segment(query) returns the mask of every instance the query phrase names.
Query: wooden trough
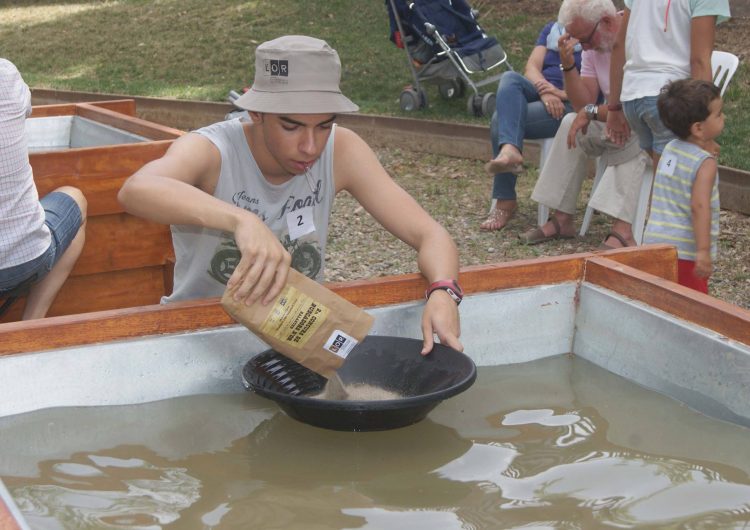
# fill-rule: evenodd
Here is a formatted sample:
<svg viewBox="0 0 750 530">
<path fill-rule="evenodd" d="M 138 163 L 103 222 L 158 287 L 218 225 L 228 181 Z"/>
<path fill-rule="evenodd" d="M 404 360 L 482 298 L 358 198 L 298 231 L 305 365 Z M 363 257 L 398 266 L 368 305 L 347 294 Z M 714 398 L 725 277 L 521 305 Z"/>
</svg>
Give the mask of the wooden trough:
<svg viewBox="0 0 750 530">
<path fill-rule="evenodd" d="M 169 227 L 127 214 L 117 201 L 117 193 L 125 179 L 146 163 L 163 155 L 173 140 L 185 132 L 135 117 L 136 108 L 134 100 L 116 100 L 102 102 L 35 106 L 30 119 L 57 116 L 77 116 L 145 138 L 143 142 L 32 152 L 29 157 L 40 197 L 63 185 L 80 188 L 88 200 L 88 216 L 85 245 L 81 256 L 47 315 L 52 316 L 144 305 L 158 303 L 160 296 L 171 291 L 172 271 L 174 257 Z M 20 320 L 24 300 L 19 300 L 0 320 L 4 322 Z"/>
<path fill-rule="evenodd" d="M 750 405 L 746 400 L 750 369 L 750 312 L 675 284 L 676 254 L 672 246 L 647 246 L 634 249 L 572 255 L 465 268 L 459 275 L 467 295 L 461 307 L 463 340 L 467 352 L 479 367 L 517 363 L 571 352 L 610 371 L 676 398 L 697 410 L 743 425 L 750 425 Z M 0 324 L 0 418 L 52 407 L 77 407 L 142 403 L 188 395 L 243 392 L 240 371 L 249 358 L 267 347 L 224 312 L 217 298 L 52 317 L 33 321 Z M 334 291 L 371 312 L 377 318 L 373 333 L 418 338 L 425 279 L 416 273 L 370 280 L 328 284 Z M 0 528 L 26 528 L 24 518 L 0 480 Z M 442 417 L 449 427 L 461 429 L 464 415 L 447 409 Z M 5 442 L 13 451 L 33 441 L 7 438 Z M 656 443 L 663 433 L 655 433 L 642 443 Z M 13 452 L 4 456 L 6 464 L 14 461 Z M 107 284 L 101 285 L 102 296 L 108 296 Z"/>
<path fill-rule="evenodd" d="M 129 404 L 200 393 L 242 392 L 239 373 L 246 360 L 266 347 L 225 313 L 217 298 L 158 305 L 161 296 L 171 291 L 174 256 L 168 227 L 124 214 L 115 197 L 125 178 L 147 162 L 162 155 L 174 139 L 185 133 L 135 118 L 135 104 L 129 100 L 35 107 L 33 117 L 76 114 L 149 139 L 144 142 L 33 153 L 31 161 L 41 196 L 64 183 L 81 188 L 89 201 L 87 241 L 82 255 L 46 319 L 18 322 L 22 304 L 18 303 L 0 325 L 0 418 L 50 407 Z M 585 253 L 463 268 L 459 277 L 467 296 L 461 307 L 463 339 L 466 350 L 479 366 L 507 364 L 571 352 L 619 374 L 679 399 L 696 409 L 712 414 L 720 404 L 718 417 L 750 426 L 750 406 L 746 399 L 750 370 L 750 312 L 676 284 L 676 250 L 671 246 L 655 245 L 596 253 Z M 420 337 L 419 320 L 426 282 L 420 274 L 409 274 L 365 280 L 327 284 L 332 290 L 376 315 L 375 334 Z M 27 528 L 22 516 L 0 480 L 0 528 Z M 131 384 L 137 371 L 138 385 Z"/>
</svg>

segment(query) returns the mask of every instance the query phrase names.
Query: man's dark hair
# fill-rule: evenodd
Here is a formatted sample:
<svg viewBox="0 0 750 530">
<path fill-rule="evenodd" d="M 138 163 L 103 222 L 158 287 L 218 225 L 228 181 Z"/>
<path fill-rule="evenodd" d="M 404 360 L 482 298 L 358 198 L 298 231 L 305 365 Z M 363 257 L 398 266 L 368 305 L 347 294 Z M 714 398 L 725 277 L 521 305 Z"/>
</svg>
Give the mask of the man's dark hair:
<svg viewBox="0 0 750 530">
<path fill-rule="evenodd" d="M 681 79 L 683 80 L 672 81 L 663 87 L 657 101 L 657 106 L 661 120 L 677 137 L 684 140 L 690 136 L 690 128 L 695 123 L 704 121 L 710 115 L 709 106 L 712 101 L 720 98 L 720 90 L 712 83 L 707 81 L 691 79 Z"/>
</svg>

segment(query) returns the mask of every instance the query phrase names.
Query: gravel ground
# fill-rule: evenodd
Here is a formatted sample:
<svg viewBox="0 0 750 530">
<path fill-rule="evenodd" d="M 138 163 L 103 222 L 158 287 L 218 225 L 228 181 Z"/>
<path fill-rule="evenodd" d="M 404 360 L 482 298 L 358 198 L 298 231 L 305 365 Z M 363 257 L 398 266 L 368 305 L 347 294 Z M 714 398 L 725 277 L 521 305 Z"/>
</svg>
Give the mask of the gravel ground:
<svg viewBox="0 0 750 530">
<path fill-rule="evenodd" d="M 480 161 L 417 153 L 398 149 L 377 149 L 378 157 L 392 176 L 436 219 L 450 232 L 459 247 L 461 266 L 501 262 L 595 250 L 608 231 L 612 220 L 601 214 L 596 215 L 586 236 L 571 240 L 549 242 L 536 246 L 526 246 L 519 243 L 518 234 L 535 225 L 537 212 L 536 204 L 529 199 L 537 176 L 536 168 L 530 166 L 518 181 L 519 211 L 504 231 L 487 233 L 477 229 L 488 211 L 492 179 L 485 175 Z M 348 194 L 340 193 L 335 202 L 328 246 L 326 280 L 331 281 L 363 279 L 386 275 L 417 272 L 416 255 L 409 247 L 389 234 Z M 750 310 L 750 247 L 747 242 L 750 231 L 750 217 L 730 211 L 722 211 L 719 255 L 709 287 L 710 293 L 717 298 Z M 588 179 L 581 196 L 579 222 L 584 210 L 591 179 Z"/>
</svg>

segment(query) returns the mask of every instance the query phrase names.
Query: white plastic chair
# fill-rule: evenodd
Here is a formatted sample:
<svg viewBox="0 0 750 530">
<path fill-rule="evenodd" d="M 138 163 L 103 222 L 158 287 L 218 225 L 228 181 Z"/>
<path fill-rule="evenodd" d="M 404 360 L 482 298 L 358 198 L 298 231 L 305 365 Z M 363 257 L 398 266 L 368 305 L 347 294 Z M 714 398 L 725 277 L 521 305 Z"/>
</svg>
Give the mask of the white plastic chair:
<svg viewBox="0 0 750 530">
<path fill-rule="evenodd" d="M 635 216 L 632 225 L 633 237 L 637 244 L 641 244 L 648 212 L 648 208 L 654 176 L 654 171 L 653 166 L 650 162 L 645 165 L 640 178 L 641 182 L 641 186 Z M 594 212 L 593 207 L 587 206 L 581 225 L 579 236 L 584 236 L 588 229 Z M 595 178 L 592 187 L 592 195 L 602 177 L 606 169 L 606 165 L 598 158 Z"/>
<path fill-rule="evenodd" d="M 641 186 L 635 218 L 633 224 L 633 232 L 635 241 L 640 245 L 642 240 L 650 200 L 654 169 L 651 164 L 647 164 L 642 177 Z M 739 64 L 739 59 L 729 52 L 715 51 L 712 54 L 712 78 L 715 85 L 719 87 L 722 97 Z M 589 206 L 585 212 L 579 235 L 584 236 L 589 226 L 594 209 Z M 592 189 L 592 193 L 598 184 L 606 168 L 597 162 L 597 170 Z M 538 219 L 541 219 L 541 211 Z"/>
<path fill-rule="evenodd" d="M 541 171 L 543 165 L 547 159 L 554 140 L 555 138 L 552 137 L 541 140 L 539 161 L 539 171 Z M 538 203 L 538 224 L 540 227 L 546 223 L 549 217 L 549 208 L 545 205 Z"/>
<path fill-rule="evenodd" d="M 712 66 L 712 77 L 714 84 L 720 88 L 721 97 L 723 96 L 730 81 L 734 75 L 739 65 L 739 58 L 729 52 L 719 51 L 713 51 L 711 60 Z"/>
</svg>

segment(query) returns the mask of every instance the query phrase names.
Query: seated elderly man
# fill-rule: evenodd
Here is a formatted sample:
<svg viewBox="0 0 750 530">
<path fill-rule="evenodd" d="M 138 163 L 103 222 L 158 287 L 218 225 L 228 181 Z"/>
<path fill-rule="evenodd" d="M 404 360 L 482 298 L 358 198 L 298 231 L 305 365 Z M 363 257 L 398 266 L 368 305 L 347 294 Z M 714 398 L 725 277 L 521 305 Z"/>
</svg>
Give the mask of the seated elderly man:
<svg viewBox="0 0 750 530">
<path fill-rule="evenodd" d="M 586 172 L 587 160 L 592 157 L 602 157 L 608 166 L 588 205 L 615 218 L 612 228 L 600 248 L 605 249 L 636 245 L 631 226 L 635 216 L 641 176 L 649 159 L 633 138 L 620 147 L 606 139 L 604 127 L 609 109 L 607 103 L 600 104 L 600 93 L 606 101 L 609 91 L 610 61 L 611 51 L 622 19 L 611 0 L 565 0 L 560 8 L 559 21 L 566 27 L 566 34 L 560 38 L 561 69 L 564 73 L 565 89 L 577 112 L 565 116 L 557 133 L 532 195 L 532 199 L 554 210 L 548 222 L 542 226 L 528 231 L 520 236 L 526 244 L 536 244 L 553 239 L 573 238 L 576 232 L 574 221 L 577 200 Z M 579 43 L 584 49 L 580 74 L 573 66 L 573 47 Z"/>
</svg>

